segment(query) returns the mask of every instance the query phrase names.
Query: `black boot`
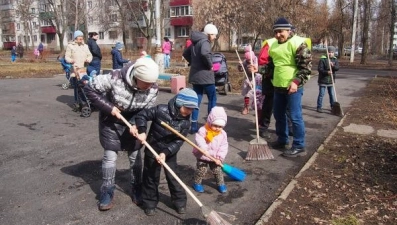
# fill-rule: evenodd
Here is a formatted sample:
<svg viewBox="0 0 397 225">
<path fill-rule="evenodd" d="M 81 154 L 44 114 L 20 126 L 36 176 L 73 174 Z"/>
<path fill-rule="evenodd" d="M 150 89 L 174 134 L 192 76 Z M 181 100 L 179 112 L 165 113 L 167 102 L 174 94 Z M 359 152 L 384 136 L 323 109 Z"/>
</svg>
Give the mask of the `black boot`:
<svg viewBox="0 0 397 225">
<path fill-rule="evenodd" d="M 139 206 L 140 204 L 141 206 L 143 202 L 142 201 L 142 189 L 141 184 L 137 185 L 133 185 L 131 191 L 131 198 L 134 203 Z"/>
</svg>

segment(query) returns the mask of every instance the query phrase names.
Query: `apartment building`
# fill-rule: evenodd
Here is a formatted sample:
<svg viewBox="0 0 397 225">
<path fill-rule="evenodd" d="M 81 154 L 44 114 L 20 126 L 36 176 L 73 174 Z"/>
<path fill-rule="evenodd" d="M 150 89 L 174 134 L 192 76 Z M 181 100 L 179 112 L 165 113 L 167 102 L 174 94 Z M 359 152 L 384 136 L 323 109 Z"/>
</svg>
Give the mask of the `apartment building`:
<svg viewBox="0 0 397 225">
<path fill-rule="evenodd" d="M 58 28 L 49 21 L 48 18 L 53 18 L 54 13 L 59 14 L 59 11 L 54 12 L 54 7 L 45 0 L 0 0 L 0 32 L 1 36 L 0 43 L 0 47 L 8 49 L 20 42 L 31 47 L 36 47 L 41 41 L 46 48 L 59 49 L 60 41 L 56 31 L 62 27 Z M 109 48 L 117 42 L 123 42 L 123 33 L 124 35 L 125 45 L 131 48 L 146 48 L 148 42 L 145 35 L 139 30 L 147 26 L 143 14 L 138 15 L 138 19 L 132 17 L 132 13 L 126 13 L 126 24 L 121 24 L 122 16 L 120 12 L 120 8 L 114 0 L 80 0 L 84 4 L 83 9 L 85 18 L 80 20 L 81 24 L 79 28 L 88 33 L 94 31 L 99 34 L 99 38 L 97 42 L 100 46 Z M 186 40 L 189 36 L 193 22 L 193 15 L 190 0 L 166 0 L 161 8 L 163 10 L 161 22 L 162 29 L 161 40 L 164 36 L 169 38 L 174 43 L 173 48 L 183 48 Z M 143 8 L 146 18 L 150 18 L 150 11 L 148 8 L 148 1 L 138 1 L 130 0 L 125 8 Z M 69 21 L 63 42 L 64 47 L 72 39 L 74 28 L 74 21 Z M 61 1 L 55 1 L 56 9 L 60 10 Z M 63 12 L 65 17 L 72 18 L 68 12 Z M 156 44 L 155 36 L 151 41 L 153 46 Z M 72 5 L 65 5 L 64 8 L 71 9 Z M 24 7 L 20 6 L 25 3 Z"/>
</svg>

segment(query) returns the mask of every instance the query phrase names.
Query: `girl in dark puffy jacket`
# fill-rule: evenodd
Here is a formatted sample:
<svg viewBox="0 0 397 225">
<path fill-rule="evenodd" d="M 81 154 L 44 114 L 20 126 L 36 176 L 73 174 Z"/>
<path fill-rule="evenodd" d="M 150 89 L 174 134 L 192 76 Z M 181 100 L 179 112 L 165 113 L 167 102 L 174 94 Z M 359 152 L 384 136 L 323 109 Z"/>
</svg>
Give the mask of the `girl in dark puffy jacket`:
<svg viewBox="0 0 397 225">
<path fill-rule="evenodd" d="M 100 210 L 109 210 L 113 205 L 112 200 L 113 200 L 115 185 L 116 163 L 119 151 L 128 151 L 128 157 L 130 162 L 131 174 L 131 197 L 136 204 L 141 204 L 141 182 L 142 164 L 140 152 L 141 142 L 135 138 L 130 134 L 131 130 L 120 120 L 120 114 L 130 121 L 139 111 L 154 106 L 158 93 L 158 88 L 156 83 L 158 76 L 158 65 L 150 58 L 145 57 L 137 60 L 134 63 L 128 64 L 120 70 L 114 70 L 109 74 L 94 77 L 92 84 L 84 87 L 85 92 L 92 105 L 99 109 L 99 138 L 104 151 L 102 162 L 102 173 L 103 181 L 100 194 L 99 207 Z M 135 125 L 132 130 L 136 130 Z"/>
<path fill-rule="evenodd" d="M 192 89 L 186 88 L 182 90 L 166 104 L 161 104 L 152 108 L 142 110 L 135 118 L 135 123 L 138 130 L 138 135 L 140 140 L 146 140 L 147 121 L 153 121 L 148 134 L 147 141 L 158 154 L 160 158 L 156 158 L 147 148 L 145 150 L 142 189 L 143 207 L 144 205 L 146 215 L 150 216 L 154 215 L 159 199 L 158 190 L 161 168 L 160 160 L 164 160 L 171 169 L 175 172 L 177 168 L 177 154 L 183 143 L 185 141 L 161 125 L 161 121 L 165 122 L 186 137 L 190 127 L 190 116 L 193 110 L 198 107 L 198 98 L 196 93 Z M 187 199 L 185 191 L 170 173 L 166 170 L 165 172 L 166 178 L 171 195 L 171 200 L 178 214 L 184 214 L 186 211 L 186 203 Z"/>
</svg>

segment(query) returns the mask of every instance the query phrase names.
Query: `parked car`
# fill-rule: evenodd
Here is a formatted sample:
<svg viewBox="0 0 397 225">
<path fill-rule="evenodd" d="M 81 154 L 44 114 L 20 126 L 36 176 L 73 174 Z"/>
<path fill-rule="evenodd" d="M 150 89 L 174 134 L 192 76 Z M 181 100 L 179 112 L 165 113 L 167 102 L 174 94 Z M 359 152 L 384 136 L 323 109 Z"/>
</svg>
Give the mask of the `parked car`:
<svg viewBox="0 0 397 225">
<path fill-rule="evenodd" d="M 393 59 L 397 59 L 397 48 L 396 48 L 394 49 L 393 50 Z"/>
<path fill-rule="evenodd" d="M 251 44 L 241 44 L 238 46 L 238 50 L 240 51 L 244 51 L 246 49 L 244 48 L 248 46 Z"/>
<path fill-rule="evenodd" d="M 350 56 L 351 52 L 351 47 L 345 47 L 343 52 L 344 56 Z"/>
<path fill-rule="evenodd" d="M 355 53 L 362 54 L 362 47 L 356 47 L 358 48 L 354 51 L 357 52 Z"/>
</svg>

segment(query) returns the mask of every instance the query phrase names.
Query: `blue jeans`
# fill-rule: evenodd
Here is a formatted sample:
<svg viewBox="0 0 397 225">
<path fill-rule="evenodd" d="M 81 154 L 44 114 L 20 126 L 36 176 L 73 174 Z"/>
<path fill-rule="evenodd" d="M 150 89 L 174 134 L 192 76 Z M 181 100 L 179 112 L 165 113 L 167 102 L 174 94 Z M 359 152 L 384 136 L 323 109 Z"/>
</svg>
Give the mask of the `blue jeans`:
<svg viewBox="0 0 397 225">
<path fill-rule="evenodd" d="M 95 60 L 91 61 L 91 62 L 87 68 L 87 75 L 89 75 L 90 76 L 92 71 L 94 70 L 97 72 L 94 74 L 99 75 L 101 67 L 101 61 L 99 60 Z"/>
<path fill-rule="evenodd" d="M 11 55 L 11 62 L 15 62 L 16 58 L 16 55 Z"/>
<path fill-rule="evenodd" d="M 303 88 L 298 88 L 297 92 L 292 94 L 278 92 L 274 91 L 273 112 L 276 122 L 276 133 L 278 137 L 278 142 L 282 144 L 288 144 L 289 141 L 288 136 L 289 130 L 288 132 L 287 111 L 288 107 L 293 130 L 293 140 L 292 147 L 301 148 L 305 148 L 305 127 L 302 114 L 302 108 L 301 101 L 303 94 Z"/>
<path fill-rule="evenodd" d="M 332 86 L 319 86 L 319 93 L 317 101 L 317 109 L 321 109 L 322 107 L 323 98 L 325 94 L 325 90 L 327 89 L 329 97 L 330 105 L 331 109 L 335 101 L 334 96 L 334 91 Z"/>
<path fill-rule="evenodd" d="M 170 55 L 168 54 L 164 54 L 164 65 L 165 69 L 169 68 L 170 66 Z"/>
<path fill-rule="evenodd" d="M 210 113 L 211 109 L 215 106 L 216 106 L 217 97 L 216 94 L 216 89 L 215 84 L 211 84 L 201 85 L 193 84 L 193 90 L 197 93 L 198 99 L 198 106 L 200 106 L 202 99 L 204 90 L 206 92 L 208 99 L 208 114 Z M 198 109 L 194 109 L 192 115 L 192 122 L 197 122 L 199 113 L 199 111 Z"/>
</svg>

